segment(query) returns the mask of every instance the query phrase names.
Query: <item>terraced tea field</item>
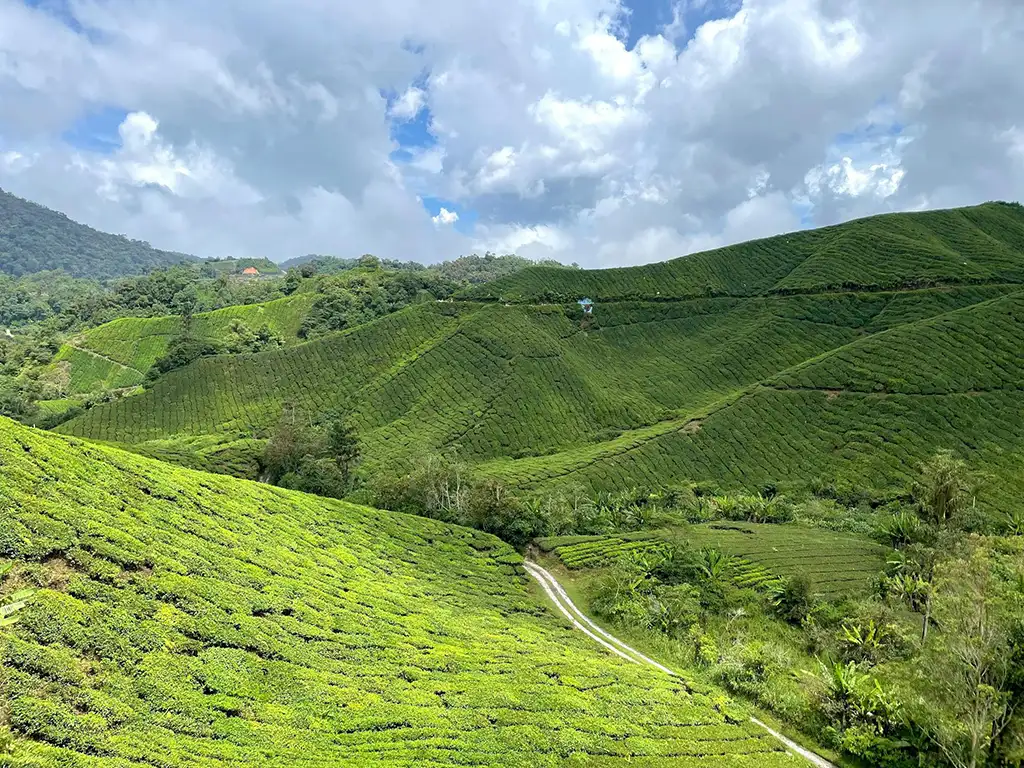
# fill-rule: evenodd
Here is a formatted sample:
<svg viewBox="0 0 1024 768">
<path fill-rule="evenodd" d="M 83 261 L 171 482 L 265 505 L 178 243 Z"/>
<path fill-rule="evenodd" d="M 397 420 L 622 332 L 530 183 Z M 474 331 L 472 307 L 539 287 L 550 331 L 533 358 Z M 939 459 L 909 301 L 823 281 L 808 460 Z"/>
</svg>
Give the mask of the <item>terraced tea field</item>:
<svg viewBox="0 0 1024 768">
<path fill-rule="evenodd" d="M 559 620 L 527 585 L 519 556 L 496 539 L 475 531 L 180 468 L 0 421 L 1 564 L 14 563 L 2 593 L 30 585 L 40 588 L 13 627 L 0 630 L 0 686 L 5 704 L 3 726 L 14 732 L 13 753 L 4 759 L 18 766 L 392 766 L 643 766 L 671 768 L 778 768 L 802 765 L 710 688 L 650 671 L 604 652 Z"/>
<path fill-rule="evenodd" d="M 587 296 L 599 302 L 630 300 L 662 300 L 715 295 L 748 296 L 775 293 L 812 293 L 836 290 L 877 290 L 982 283 L 1019 283 L 1024 281 L 1024 208 L 1015 204 L 992 203 L 969 208 L 909 214 L 886 214 L 821 229 L 763 239 L 646 266 L 586 271 L 536 266 L 466 291 L 466 298 L 489 301 L 566 303 Z"/>
<path fill-rule="evenodd" d="M 803 491 L 815 480 L 875 489 L 881 497 L 904 493 L 920 462 L 942 447 L 955 449 L 991 478 L 978 501 L 988 511 L 1003 512 L 1024 498 L 1024 418 L 1024 344 L 1024 208 L 997 204 L 953 211 L 878 217 L 813 232 L 798 233 L 650 266 L 596 272 L 556 270 L 567 292 L 600 297 L 592 322 L 584 323 L 578 306 L 492 302 L 503 281 L 468 292 L 466 301 L 419 304 L 350 331 L 255 356 L 206 359 L 164 377 L 145 394 L 100 406 L 58 428 L 64 433 L 130 446 L 133 450 L 233 472 L 247 472 L 286 401 L 314 414 L 333 409 L 347 411 L 360 437 L 365 476 L 400 472 L 419 456 L 454 449 L 480 473 L 530 492 L 570 486 L 589 492 L 707 480 L 727 490 L 756 489 L 772 483 Z M 861 265 L 863 286 L 849 279 L 844 259 Z M 506 278 L 526 286 L 533 269 Z M 723 290 L 702 290 L 713 273 Z M 539 299 L 523 287 L 522 302 Z"/>
<path fill-rule="evenodd" d="M 676 529 L 599 537 L 567 537 L 539 540 L 541 550 L 553 552 L 569 569 L 606 567 L 635 552 L 656 551 L 675 541 L 685 541 L 696 549 L 715 549 L 737 558 L 730 576 L 738 585 L 760 587 L 779 579 L 801 574 L 808 577 L 820 595 L 826 598 L 835 598 L 864 591 L 870 586 L 870 582 L 885 566 L 886 548 L 863 537 L 792 524 L 780 525 L 722 521 Z"/>
<path fill-rule="evenodd" d="M 537 540 L 536 544 L 543 552 L 554 552 L 566 567 L 573 569 L 604 567 L 616 563 L 621 558 L 644 553 L 660 551 L 665 548 L 668 541 L 667 532 L 659 531 L 642 531 L 633 533 L 609 535 L 548 537 Z"/>
<path fill-rule="evenodd" d="M 180 333 L 181 321 L 178 317 L 167 316 L 150 318 L 125 317 L 83 332 L 71 343 L 63 345 L 55 359 L 57 363 L 64 361 L 70 364 L 71 392 L 77 395 L 139 384 L 156 359 L 165 354 L 172 338 Z M 237 319 L 254 330 L 265 324 L 280 335 L 286 345 L 299 343 L 298 331 L 316 296 L 312 294 L 298 294 L 293 296 L 259 304 L 234 306 L 196 315 L 193 320 L 194 332 L 201 337 L 222 340 L 226 338 L 232 321 Z"/>
</svg>

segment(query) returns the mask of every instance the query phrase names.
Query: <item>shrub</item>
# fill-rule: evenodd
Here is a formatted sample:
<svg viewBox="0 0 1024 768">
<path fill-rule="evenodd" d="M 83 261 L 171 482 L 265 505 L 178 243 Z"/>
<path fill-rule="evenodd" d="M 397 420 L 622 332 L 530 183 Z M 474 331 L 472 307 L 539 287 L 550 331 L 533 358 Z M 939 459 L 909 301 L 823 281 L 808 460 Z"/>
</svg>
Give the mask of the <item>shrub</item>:
<svg viewBox="0 0 1024 768">
<path fill-rule="evenodd" d="M 901 548 L 914 543 L 924 541 L 927 536 L 926 527 L 917 515 L 907 510 L 900 510 L 881 523 L 878 529 L 879 536 L 895 548 Z"/>
<path fill-rule="evenodd" d="M 747 643 L 738 643 L 724 652 L 714 671 L 715 676 L 727 689 L 757 698 L 761 698 L 772 679 L 791 667 L 791 659 L 776 645 L 759 641 Z"/>
<path fill-rule="evenodd" d="M 783 523 L 792 520 L 794 513 L 792 505 L 782 496 L 766 496 L 760 493 L 755 495 L 721 496 L 714 497 L 713 502 L 719 514 L 726 519 L 731 520 L 759 523 Z"/>
<path fill-rule="evenodd" d="M 914 487 L 914 496 L 925 519 L 937 526 L 956 525 L 967 529 L 974 524 L 973 513 L 976 495 L 981 479 L 971 474 L 965 462 L 948 450 L 943 450 L 921 465 L 919 477 Z"/>
<path fill-rule="evenodd" d="M 805 621 L 810 614 L 814 606 L 814 599 L 812 583 L 805 575 L 797 575 L 787 579 L 780 581 L 773 590 L 770 598 L 772 605 L 779 616 L 790 623 L 799 624 Z"/>
<path fill-rule="evenodd" d="M 718 647 L 714 637 L 704 632 L 699 625 L 695 624 L 690 627 L 688 635 L 693 649 L 694 663 L 702 667 L 710 667 L 718 663 L 719 659 Z"/>
<path fill-rule="evenodd" d="M 208 339 L 197 338 L 188 333 L 184 332 L 171 340 L 165 354 L 157 359 L 147 373 L 145 379 L 146 383 L 151 384 L 160 376 L 168 372 L 185 366 L 202 357 L 220 354 L 223 350 L 214 342 Z"/>
</svg>

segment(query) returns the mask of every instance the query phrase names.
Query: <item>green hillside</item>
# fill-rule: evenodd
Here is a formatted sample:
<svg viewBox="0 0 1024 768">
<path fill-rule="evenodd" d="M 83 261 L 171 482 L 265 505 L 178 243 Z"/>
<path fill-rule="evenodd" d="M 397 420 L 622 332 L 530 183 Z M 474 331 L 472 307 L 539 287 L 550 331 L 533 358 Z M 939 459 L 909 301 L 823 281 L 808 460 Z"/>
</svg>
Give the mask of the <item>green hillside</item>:
<svg viewBox="0 0 1024 768">
<path fill-rule="evenodd" d="M 361 442 L 365 478 L 392 475 L 422 456 L 454 449 L 482 475 L 496 477 L 515 488 L 536 491 L 571 486 L 590 492 L 708 481 L 726 489 L 860 487 L 884 496 L 903 494 L 922 460 L 941 448 L 954 448 L 992 478 L 979 498 L 983 507 L 1017 507 L 1024 482 L 1018 470 L 1024 443 L 1024 377 L 1020 365 L 1024 327 L 1024 251 L 1012 249 L 1024 243 L 1024 208 L 992 204 L 955 211 L 878 217 L 814 232 L 794 234 L 654 266 L 599 272 L 565 270 L 567 295 L 628 296 L 660 285 L 660 301 L 599 301 L 590 318 L 578 306 L 467 300 L 423 303 L 351 330 L 259 355 L 207 359 L 167 375 L 145 394 L 98 406 L 60 427 L 60 431 L 203 467 L 254 475 L 259 448 L 288 402 L 313 415 L 336 410 L 348 413 Z M 703 263 L 738 285 L 763 272 L 759 295 L 677 298 Z M 808 274 L 839 274 L 856 261 L 867 284 L 893 283 L 903 288 L 836 290 L 850 281 L 805 279 Z M 919 246 L 938 249 L 929 257 L 898 246 L 898 237 L 912 237 Z M 805 245 L 802 270 L 790 255 Z M 963 283 L 911 289 L 921 282 Z M 875 280 L 881 269 L 904 276 Z M 970 258 L 948 259 L 948 252 L 970 252 Z M 835 244 L 859 244 L 859 254 Z M 876 246 L 866 235 L 877 229 Z"/>
<path fill-rule="evenodd" d="M 0 566 L 14 565 L 0 584 L 0 602 L 27 587 L 37 589 L 13 627 L 0 628 L 0 745 L 14 749 L 0 761 L 14 766 L 400 766 L 485 765 L 494 766 L 617 765 L 775 768 L 802 764 L 735 711 L 714 689 L 665 676 L 609 655 L 555 618 L 527 586 L 518 555 L 492 537 L 466 529 L 178 468 L 120 452 L 42 433 L 3 419 L 0 423 L 0 482 L 5 520 L 0 530 Z"/>
<path fill-rule="evenodd" d="M 83 332 L 62 347 L 54 361 L 58 364 L 65 361 L 69 364 L 72 394 L 90 393 L 141 384 L 145 374 L 157 359 L 165 354 L 171 340 L 181 332 L 181 317 L 164 316 L 150 318 L 124 317 Z M 193 319 L 193 333 L 202 338 L 221 340 L 227 337 L 232 321 L 238 320 L 253 330 L 265 324 L 279 335 L 286 345 L 299 343 L 298 331 L 316 297 L 312 294 L 298 294 L 261 304 L 239 305 L 196 315 Z"/>
<path fill-rule="evenodd" d="M 167 266 L 196 258 L 185 254 L 156 250 L 147 243 L 98 231 L 69 219 L 63 214 L 0 190 L 0 271 L 16 276 L 48 270 L 61 269 L 77 277 L 106 278 L 142 274 L 156 268 Z"/>
<path fill-rule="evenodd" d="M 515 302 L 549 301 L 563 303 L 587 296 L 597 301 L 658 300 L 715 295 L 746 296 L 774 293 L 810 293 L 831 290 L 879 290 L 954 284 L 1024 282 L 1024 207 L 1017 204 L 989 203 L 978 207 L 921 213 L 882 215 L 825 228 L 758 240 L 648 266 L 581 271 L 536 266 L 467 291 L 466 298 Z"/>
</svg>

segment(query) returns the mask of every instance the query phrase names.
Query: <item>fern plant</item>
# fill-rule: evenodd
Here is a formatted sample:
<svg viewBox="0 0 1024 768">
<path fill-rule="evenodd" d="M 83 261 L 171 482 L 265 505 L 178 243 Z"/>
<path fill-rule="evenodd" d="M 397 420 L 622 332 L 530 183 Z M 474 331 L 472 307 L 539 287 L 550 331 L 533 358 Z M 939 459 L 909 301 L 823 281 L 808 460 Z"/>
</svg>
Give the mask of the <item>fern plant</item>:
<svg viewBox="0 0 1024 768">
<path fill-rule="evenodd" d="M 31 597 L 35 594 L 36 590 L 30 588 L 26 588 L 4 596 L 0 596 L 0 629 L 5 629 L 15 624 L 19 619 L 18 612 L 24 608 Z M 0 585 L 6 579 L 13 567 L 13 563 L 0 567 Z"/>
</svg>

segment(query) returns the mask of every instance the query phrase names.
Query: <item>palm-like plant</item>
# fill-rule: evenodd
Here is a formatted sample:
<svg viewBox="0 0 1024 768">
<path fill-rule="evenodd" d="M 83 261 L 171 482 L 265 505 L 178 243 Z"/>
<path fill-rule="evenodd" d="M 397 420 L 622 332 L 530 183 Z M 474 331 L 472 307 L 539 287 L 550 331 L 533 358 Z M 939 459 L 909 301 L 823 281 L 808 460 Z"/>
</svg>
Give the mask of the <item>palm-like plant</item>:
<svg viewBox="0 0 1024 768">
<path fill-rule="evenodd" d="M 881 531 L 891 542 L 894 547 L 898 548 L 914 542 L 920 538 L 923 526 L 919 517 L 911 512 L 904 510 L 895 514 L 881 526 Z"/>
<path fill-rule="evenodd" d="M 706 578 L 711 581 L 717 581 L 726 576 L 733 566 L 733 558 L 729 555 L 723 553 L 716 549 L 710 548 L 706 548 L 701 551 L 701 557 L 700 568 Z"/>
<path fill-rule="evenodd" d="M 1020 536 L 1024 535 L 1024 510 L 1018 508 L 1006 513 L 1004 520 L 1004 530 L 1007 535 L 1016 536 Z"/>
</svg>

